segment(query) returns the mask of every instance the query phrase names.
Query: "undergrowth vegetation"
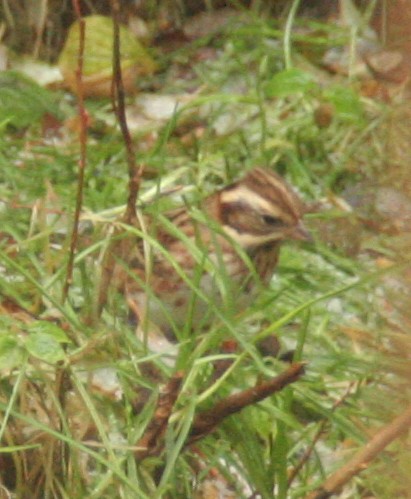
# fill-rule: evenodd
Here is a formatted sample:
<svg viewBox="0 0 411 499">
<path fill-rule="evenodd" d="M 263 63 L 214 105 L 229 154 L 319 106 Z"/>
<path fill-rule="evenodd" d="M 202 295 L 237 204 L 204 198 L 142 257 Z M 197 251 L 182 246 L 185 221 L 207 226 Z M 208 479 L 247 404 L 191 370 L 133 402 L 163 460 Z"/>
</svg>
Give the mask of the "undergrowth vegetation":
<svg viewBox="0 0 411 499">
<path fill-rule="evenodd" d="M 384 103 L 362 96 L 358 81 L 345 76 L 331 76 L 317 67 L 318 59 L 330 46 L 355 44 L 346 31 L 318 23 L 315 28 L 298 20 L 292 25 L 296 38 L 291 46 L 290 33 L 273 20 L 251 15 L 234 20 L 218 34 L 166 54 L 150 84 L 165 94 L 184 94 L 187 98 L 161 127 L 150 124 L 134 134 L 138 161 L 145 169 L 140 189 L 139 207 L 159 217 L 176 204 L 196 207 L 197 200 L 229 183 L 256 164 L 275 169 L 294 185 L 311 208 L 306 220 L 316 241 L 312 244 L 284 246 L 275 278 L 251 306 L 239 314 L 218 315 L 206 329 L 183 330 L 177 365 L 182 377 L 174 407 L 157 452 L 139 461 L 137 448 L 155 414 L 158 396 L 176 370 L 146 349 L 136 337 L 124 299 L 109 291 L 109 303 L 97 319 L 98 280 L 104 253 L 127 199 L 126 149 L 117 127 L 110 122 L 111 108 L 105 101 L 86 102 L 91 121 L 87 142 L 87 163 L 79 246 L 67 300 L 62 300 L 77 187 L 78 144 L 75 125 L 50 138 L 36 122 L 21 129 L 8 119 L 0 123 L 1 330 L 0 339 L 0 389 L 3 488 L 18 497 L 233 497 L 294 498 L 307 496 L 369 439 L 375 428 L 395 417 L 405 404 L 409 388 L 403 380 L 406 362 L 383 313 L 385 301 L 382 277 L 404 270 L 404 263 L 385 265 L 380 260 L 393 256 L 383 244 L 375 249 L 373 234 L 358 219 L 342 198 L 358 182 L 375 177 L 384 165 L 383 130 L 390 111 Z M 225 419 L 214 431 L 187 446 L 194 418 L 220 401 L 284 371 L 290 358 L 305 363 L 305 375 L 279 392 Z M 395 497 L 410 489 L 406 454 L 386 453 L 381 461 L 346 486 L 347 497 Z M 60 91 L 49 92 L 67 121 L 76 117 L 75 101 Z M 238 347 L 227 353 L 220 349 L 222 341 L 236 340 Z M 272 338 L 280 352 L 265 351 L 261 342 Z M 222 376 L 215 376 L 216 362 L 230 361 Z M 226 496 L 206 495 L 206 488 L 225 488 Z M 382 482 L 377 474 L 390 467 L 393 479 Z M 395 350 L 397 358 L 393 365 L 389 357 Z"/>
</svg>

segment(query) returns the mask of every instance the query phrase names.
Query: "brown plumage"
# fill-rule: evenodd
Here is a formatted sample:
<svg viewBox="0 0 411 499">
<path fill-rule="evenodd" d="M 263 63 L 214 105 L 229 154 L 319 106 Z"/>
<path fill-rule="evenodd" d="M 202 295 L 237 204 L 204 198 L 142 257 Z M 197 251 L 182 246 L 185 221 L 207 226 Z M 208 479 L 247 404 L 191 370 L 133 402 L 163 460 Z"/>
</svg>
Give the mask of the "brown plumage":
<svg viewBox="0 0 411 499">
<path fill-rule="evenodd" d="M 249 303 L 259 286 L 268 284 L 276 267 L 281 242 L 292 239 L 307 240 L 309 235 L 302 224 L 303 207 L 297 195 L 283 179 L 269 169 L 255 168 L 240 180 L 205 198 L 200 206 L 200 211 L 195 214 L 183 208 L 155 221 L 148 218 L 143 221 L 149 236 L 139 241 L 125 259 L 129 270 L 117 266 L 115 273 L 116 284 L 126 295 L 129 304 L 138 317 L 140 324 L 153 323 L 166 335 L 171 331 L 186 324 L 189 314 L 193 320 L 193 328 L 212 310 L 211 302 L 217 307 L 231 301 L 239 310 Z"/>
</svg>

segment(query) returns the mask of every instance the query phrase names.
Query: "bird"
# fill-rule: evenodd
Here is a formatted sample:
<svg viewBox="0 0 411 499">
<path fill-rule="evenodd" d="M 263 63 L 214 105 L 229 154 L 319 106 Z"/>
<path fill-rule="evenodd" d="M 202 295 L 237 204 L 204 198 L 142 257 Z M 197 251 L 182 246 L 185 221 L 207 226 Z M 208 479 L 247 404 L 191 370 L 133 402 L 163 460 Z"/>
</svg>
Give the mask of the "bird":
<svg viewBox="0 0 411 499">
<path fill-rule="evenodd" d="M 305 210 L 304 204 L 293 188 L 279 175 L 270 168 L 254 167 L 238 180 L 212 193 L 201 200 L 195 209 L 185 206 L 159 216 L 145 215 L 140 218 L 139 236 L 134 244 L 128 246 L 127 255 L 122 255 L 123 260 L 114 273 L 117 289 L 122 292 L 143 333 L 147 335 L 147 329 L 155 330 L 154 336 L 168 340 L 178 338 L 178 328 L 186 327 L 189 320 L 193 329 L 199 324 L 206 324 L 215 311 L 228 303 L 236 310 L 241 311 L 254 300 L 259 290 L 268 286 L 276 268 L 282 243 L 289 240 L 310 241 L 311 237 L 302 220 Z"/>
</svg>

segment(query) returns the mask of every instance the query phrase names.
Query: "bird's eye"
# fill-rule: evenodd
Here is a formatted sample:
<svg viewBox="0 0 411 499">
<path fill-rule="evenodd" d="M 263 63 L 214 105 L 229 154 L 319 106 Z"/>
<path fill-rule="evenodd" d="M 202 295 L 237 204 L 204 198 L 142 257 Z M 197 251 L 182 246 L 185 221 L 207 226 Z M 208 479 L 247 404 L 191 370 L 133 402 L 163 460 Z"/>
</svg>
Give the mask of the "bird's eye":
<svg viewBox="0 0 411 499">
<path fill-rule="evenodd" d="M 262 215 L 262 218 L 265 224 L 272 226 L 281 226 L 283 225 L 283 221 L 279 218 L 274 216 L 268 215 Z"/>
</svg>

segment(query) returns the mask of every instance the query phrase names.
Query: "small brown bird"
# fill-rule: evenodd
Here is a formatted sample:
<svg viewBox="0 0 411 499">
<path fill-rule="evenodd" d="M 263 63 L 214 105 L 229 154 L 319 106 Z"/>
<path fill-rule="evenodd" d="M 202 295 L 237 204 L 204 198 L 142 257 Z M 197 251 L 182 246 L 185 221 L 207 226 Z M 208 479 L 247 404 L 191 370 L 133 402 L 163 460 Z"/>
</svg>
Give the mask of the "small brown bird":
<svg viewBox="0 0 411 499">
<path fill-rule="evenodd" d="M 142 220 L 142 231 L 148 234 L 133 246 L 133 255 L 127 255 L 128 271 L 117 272 L 116 282 L 125 294 L 130 307 L 135 313 L 141 326 L 147 331 L 147 324 L 155 325 L 167 338 L 190 321 L 193 328 L 205 323 L 206 316 L 212 316 L 214 308 L 229 304 L 237 311 L 244 309 L 252 300 L 258 287 L 268 285 L 277 264 L 281 243 L 286 240 L 310 240 L 310 235 L 302 224 L 303 206 L 295 192 L 281 177 L 268 169 L 254 168 L 240 180 L 208 196 L 201 202 L 199 210 L 180 209 L 154 220 L 148 217 Z"/>
</svg>

